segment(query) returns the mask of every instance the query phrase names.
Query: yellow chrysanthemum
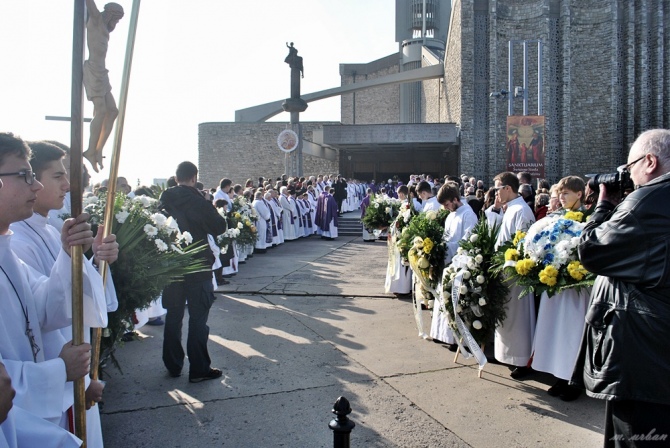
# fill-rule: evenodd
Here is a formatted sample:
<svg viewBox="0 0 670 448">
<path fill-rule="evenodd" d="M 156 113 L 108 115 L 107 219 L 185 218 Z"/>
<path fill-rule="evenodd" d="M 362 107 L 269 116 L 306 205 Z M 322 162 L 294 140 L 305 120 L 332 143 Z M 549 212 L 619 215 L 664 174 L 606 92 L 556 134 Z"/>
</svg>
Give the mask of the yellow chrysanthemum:
<svg viewBox="0 0 670 448">
<path fill-rule="evenodd" d="M 519 254 L 519 253 L 516 249 L 510 248 L 505 251 L 505 260 L 508 261 L 514 260 L 514 261 L 518 260 Z"/>
<path fill-rule="evenodd" d="M 557 278 L 541 274 L 540 274 L 539 278 L 541 283 L 545 284 L 551 287 L 555 286 L 557 282 Z"/>
<path fill-rule="evenodd" d="M 430 253 L 434 245 L 433 241 L 429 238 L 425 238 L 423 241 L 423 249 L 425 253 Z"/>
<path fill-rule="evenodd" d="M 554 267 L 548 264 L 539 274 L 539 278 L 540 282 L 549 286 L 555 286 L 557 282 L 558 270 Z"/>
<path fill-rule="evenodd" d="M 570 276 L 574 279 L 578 281 L 582 280 L 583 278 L 588 272 L 578 260 L 576 260 L 569 263 L 567 267 L 568 272 Z"/>
<path fill-rule="evenodd" d="M 513 241 L 513 244 L 516 245 L 526 236 L 526 233 L 522 231 L 516 231 Z"/>
<path fill-rule="evenodd" d="M 251 222 L 249 220 L 245 220 L 244 224 L 248 227 L 251 227 Z"/>
<path fill-rule="evenodd" d="M 565 213 L 564 218 L 579 222 L 583 222 L 584 216 L 585 215 L 581 212 L 575 211 L 569 211 Z"/>
<path fill-rule="evenodd" d="M 525 259 L 518 262 L 515 267 L 516 271 L 518 274 L 523 276 L 528 275 L 528 273 L 532 270 L 535 265 L 535 264 L 532 260 L 528 259 Z"/>
<path fill-rule="evenodd" d="M 235 212 L 237 213 L 234 213 L 234 217 L 238 219 L 242 217 L 241 216 L 239 212 Z"/>
</svg>

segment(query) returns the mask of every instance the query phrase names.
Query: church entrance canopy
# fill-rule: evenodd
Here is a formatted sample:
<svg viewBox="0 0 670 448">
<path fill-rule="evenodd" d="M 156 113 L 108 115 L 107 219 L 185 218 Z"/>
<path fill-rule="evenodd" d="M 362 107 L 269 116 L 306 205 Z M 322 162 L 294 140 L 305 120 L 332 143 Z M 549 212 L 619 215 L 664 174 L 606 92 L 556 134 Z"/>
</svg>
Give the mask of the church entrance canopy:
<svg viewBox="0 0 670 448">
<path fill-rule="evenodd" d="M 339 166 L 341 175 L 368 181 L 372 179 L 379 180 L 391 178 L 397 175 L 399 180 L 406 182 L 411 174 L 425 173 L 440 176 L 447 174 L 458 174 L 458 159 L 459 129 L 454 123 L 432 123 L 428 124 L 324 125 L 322 129 L 314 132 L 314 143 L 328 147 L 336 148 L 339 152 Z"/>
</svg>

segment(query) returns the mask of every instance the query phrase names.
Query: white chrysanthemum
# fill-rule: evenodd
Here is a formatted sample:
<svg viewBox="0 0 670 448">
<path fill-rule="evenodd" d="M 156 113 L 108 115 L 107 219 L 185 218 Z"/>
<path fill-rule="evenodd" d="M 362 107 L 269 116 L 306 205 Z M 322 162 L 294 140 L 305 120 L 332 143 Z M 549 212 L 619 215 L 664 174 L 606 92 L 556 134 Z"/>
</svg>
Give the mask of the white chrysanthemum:
<svg viewBox="0 0 670 448">
<path fill-rule="evenodd" d="M 155 201 L 155 200 L 147 196 L 143 195 L 139 196 L 135 196 L 132 201 L 136 202 L 141 203 L 144 208 L 147 208 L 152 205 Z"/>
<path fill-rule="evenodd" d="M 476 243 L 478 241 L 479 237 L 479 235 L 477 234 L 472 234 L 469 239 L 471 243 Z"/>
<path fill-rule="evenodd" d="M 381 205 L 377 202 L 375 202 L 374 205 L 375 209 L 378 209 L 380 206 Z"/>
<path fill-rule="evenodd" d="M 123 224 L 128 217 L 130 213 L 125 210 L 123 209 L 114 215 L 118 223 Z"/>
<path fill-rule="evenodd" d="M 459 289 L 459 293 L 462 295 L 463 295 L 467 294 L 468 290 L 467 286 L 463 285 L 461 285 Z"/>
<path fill-rule="evenodd" d="M 478 320 L 476 320 L 472 322 L 472 327 L 477 330 L 480 330 L 482 327 L 482 323 Z"/>
<path fill-rule="evenodd" d="M 429 260 L 424 257 L 420 258 L 420 259 L 418 264 L 421 269 L 427 269 L 430 265 Z"/>
<path fill-rule="evenodd" d="M 429 220 L 434 220 L 437 218 L 437 214 L 434 210 L 430 210 L 426 212 L 426 218 Z"/>
<path fill-rule="evenodd" d="M 463 272 L 463 279 L 466 280 L 470 279 L 471 275 L 471 273 L 467 270 Z"/>
<path fill-rule="evenodd" d="M 481 254 L 477 254 L 479 255 L 476 255 L 474 259 L 475 259 L 476 263 L 481 264 L 483 261 L 483 256 Z"/>
<path fill-rule="evenodd" d="M 179 228 L 177 223 L 175 219 L 171 217 L 168 217 L 166 221 L 165 226 L 167 231 L 171 234 L 179 231 Z"/>
<path fill-rule="evenodd" d="M 88 206 L 93 204 L 97 204 L 99 202 L 99 198 L 97 196 L 93 195 L 90 196 L 85 198 L 83 198 L 83 206 L 84 208 Z"/>
<path fill-rule="evenodd" d="M 163 240 L 159 239 L 155 239 L 154 242 L 160 252 L 164 252 L 168 250 L 168 246 Z"/>
<path fill-rule="evenodd" d="M 477 283 L 479 284 L 483 284 L 485 281 L 485 277 L 482 275 L 478 275 L 476 278 Z"/>
<path fill-rule="evenodd" d="M 243 224 L 242 222 L 238 222 L 237 227 L 237 229 L 241 229 L 243 228 Z"/>
<path fill-rule="evenodd" d="M 156 213 L 151 216 L 152 221 L 160 228 L 165 227 L 166 227 L 167 219 L 164 214 L 158 213 Z"/>
<path fill-rule="evenodd" d="M 479 306 L 485 306 L 487 303 L 485 299 L 485 298 L 481 297 L 483 298 L 480 298 L 478 302 L 479 304 Z"/>
<path fill-rule="evenodd" d="M 226 245 L 222 247 L 220 251 L 222 253 L 220 254 L 225 254 L 228 250 L 228 245 Z"/>
<path fill-rule="evenodd" d="M 190 245 L 192 243 L 193 239 L 191 234 L 187 231 L 183 232 L 178 236 L 178 238 L 179 240 L 184 242 L 186 245 Z"/>
<path fill-rule="evenodd" d="M 158 233 L 158 229 L 150 224 L 146 224 L 144 227 L 144 231 L 147 235 L 151 237 L 155 237 Z"/>
<path fill-rule="evenodd" d="M 386 214 L 387 214 L 391 215 L 392 209 L 391 207 L 386 207 L 385 210 Z"/>
</svg>

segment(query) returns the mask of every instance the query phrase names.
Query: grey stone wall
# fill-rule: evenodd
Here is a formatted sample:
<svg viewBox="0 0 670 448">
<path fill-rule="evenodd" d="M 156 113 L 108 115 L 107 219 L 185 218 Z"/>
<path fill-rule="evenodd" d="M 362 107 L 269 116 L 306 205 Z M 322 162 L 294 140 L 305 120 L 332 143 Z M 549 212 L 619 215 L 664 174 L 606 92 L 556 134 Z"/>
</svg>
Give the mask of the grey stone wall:
<svg viewBox="0 0 670 448">
<path fill-rule="evenodd" d="M 243 183 L 249 178 L 256 180 L 261 176 L 268 178 L 276 178 L 284 173 L 284 153 L 278 149 L 276 141 L 278 134 L 288 126 L 284 122 L 247 123 L 227 122 L 225 123 L 200 123 L 199 128 L 199 155 L 198 164 L 200 181 L 208 188 L 217 186 L 221 178 L 226 177 L 231 178 L 234 183 Z M 303 171 L 306 176 L 322 173 L 334 174 L 338 171 L 338 161 L 333 162 L 304 154 L 303 159 Z M 312 141 L 312 131 L 326 124 L 337 124 L 330 122 L 315 123 L 311 122 L 301 123 L 303 127 L 303 138 Z"/>
<path fill-rule="evenodd" d="M 662 0 L 455 0 L 452 13 L 454 17 L 445 60 L 445 87 L 446 121 L 453 121 L 461 126 L 460 162 L 462 171 L 489 178 L 505 168 L 504 148 L 506 136 L 507 101 L 483 99 L 483 94 L 508 88 L 508 40 L 541 40 L 544 45 L 542 58 L 544 114 L 546 118 L 546 175 L 553 182 L 566 175 L 610 171 L 625 160 L 629 145 L 645 129 L 670 126 L 670 2 Z M 529 115 L 537 114 L 537 49 L 532 46 L 529 55 Z M 521 86 L 523 69 L 522 48 L 520 44 L 514 46 L 514 85 Z M 521 100 L 515 100 L 514 115 L 522 115 Z M 480 60 L 486 52 L 486 61 Z"/>
<path fill-rule="evenodd" d="M 400 89 L 399 85 L 388 85 L 364 90 L 341 96 L 341 124 L 368 124 L 399 123 L 399 101 Z M 399 65 L 397 64 L 384 67 L 366 74 L 342 74 L 341 79 L 342 85 L 374 79 L 399 72 Z"/>
</svg>

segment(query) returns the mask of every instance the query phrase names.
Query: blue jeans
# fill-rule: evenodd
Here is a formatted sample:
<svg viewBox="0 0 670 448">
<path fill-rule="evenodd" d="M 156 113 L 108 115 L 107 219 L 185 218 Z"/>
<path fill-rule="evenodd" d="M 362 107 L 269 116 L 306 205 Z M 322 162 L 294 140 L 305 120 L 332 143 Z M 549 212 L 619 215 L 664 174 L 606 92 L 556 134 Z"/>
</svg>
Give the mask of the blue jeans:
<svg viewBox="0 0 670 448">
<path fill-rule="evenodd" d="M 183 317 L 186 303 L 188 301 L 189 318 L 188 323 L 187 352 L 190 366 L 189 371 L 189 377 L 197 377 L 205 375 L 209 372 L 211 363 L 207 347 L 209 332 L 207 322 L 210 309 L 214 300 L 212 279 L 205 281 L 174 283 L 164 289 L 162 298 L 163 306 L 167 311 L 164 331 L 163 354 L 163 362 L 170 373 L 175 374 L 181 372 L 184 362 L 184 352 L 181 342 Z"/>
</svg>

